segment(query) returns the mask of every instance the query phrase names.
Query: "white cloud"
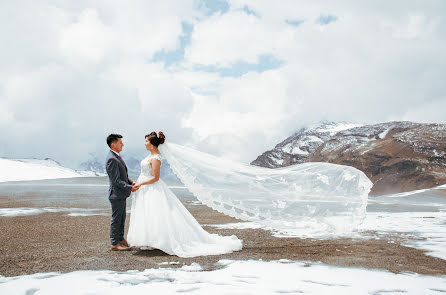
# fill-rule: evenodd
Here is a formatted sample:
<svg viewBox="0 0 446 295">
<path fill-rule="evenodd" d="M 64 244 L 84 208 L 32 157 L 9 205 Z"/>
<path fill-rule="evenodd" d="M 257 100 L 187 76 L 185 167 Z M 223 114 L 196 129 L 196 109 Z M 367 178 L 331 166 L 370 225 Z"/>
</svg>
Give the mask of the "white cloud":
<svg viewBox="0 0 446 295">
<path fill-rule="evenodd" d="M 201 138 L 212 138 L 211 146 L 224 146 L 225 137 L 218 134 L 232 134 L 232 142 L 242 143 L 245 138 L 254 139 L 256 132 L 263 134 L 265 142 L 259 143 L 265 150 L 274 140 L 269 131 L 274 130 L 284 138 L 300 125 L 321 119 L 368 122 L 377 122 L 391 119 L 402 120 L 429 121 L 435 118 L 440 122 L 446 122 L 435 108 L 429 106 L 432 100 L 446 101 L 446 89 L 440 77 L 445 74 L 446 46 L 442 25 L 445 21 L 444 11 L 438 10 L 444 5 L 428 1 L 427 6 L 412 2 L 360 4 L 347 1 L 332 3 L 293 1 L 283 1 L 279 4 L 271 1 L 231 0 L 231 10 L 225 14 L 215 14 L 195 27 L 191 44 L 186 53 L 187 62 L 228 66 L 240 60 L 252 63 L 260 54 L 271 53 L 284 62 L 281 67 L 273 71 L 277 78 L 274 83 L 268 83 L 270 78 L 260 79 L 264 74 L 259 74 L 255 83 L 249 83 L 248 74 L 236 79 L 238 84 L 230 83 L 231 79 L 222 79 L 220 84 L 210 83 L 201 87 L 212 93 L 208 98 L 200 96 L 186 122 Z M 269 115 L 257 109 L 259 105 L 271 108 L 271 102 L 276 102 L 282 110 L 276 112 L 273 108 Z M 316 21 L 325 15 L 331 15 L 337 19 L 325 26 Z M 291 26 L 286 20 L 303 20 L 299 26 Z M 245 6 L 254 11 L 258 17 L 241 11 Z M 244 112 L 245 105 L 250 105 L 253 113 Z M 220 118 L 218 124 L 212 121 L 218 114 Z M 239 126 L 243 132 L 233 131 L 235 126 Z M 411 109 L 421 109 L 425 111 L 415 113 Z"/>
<path fill-rule="evenodd" d="M 420 14 L 409 14 L 398 22 L 390 21 L 383 21 L 381 24 L 382 27 L 387 28 L 391 31 L 393 37 L 399 39 L 404 39 L 409 40 L 418 38 L 422 38 L 434 31 L 436 26 L 439 21 L 438 19 L 427 19 L 424 15 Z"/>
<path fill-rule="evenodd" d="M 3 102 L 0 102 L 0 124 L 4 125 L 9 124 L 13 121 L 12 111 L 9 111 L 9 108 L 7 104 Z"/>
<path fill-rule="evenodd" d="M 373 122 L 389 120 L 404 120 L 446 122 L 442 113 L 446 96 L 446 47 L 445 4 L 441 1 L 382 1 L 356 2 L 343 0 L 334 2 L 285 0 L 278 2 L 266 0 L 230 0 L 230 11 L 206 16 L 199 10 L 200 4 L 194 0 L 160 1 L 114 1 L 97 0 L 89 2 L 67 1 L 55 5 L 53 1 L 0 1 L 0 18 L 9 20 L 0 27 L 0 35 L 3 46 L 0 52 L 0 130 L 3 140 L 0 144 L 1 156 L 26 157 L 53 157 L 64 162 L 85 160 L 90 152 L 100 152 L 105 149 L 104 138 L 110 131 L 124 134 L 127 151 L 141 151 L 144 134 L 153 130 L 165 130 L 169 140 L 194 146 L 200 149 L 248 162 L 304 124 L 324 119 Z M 240 62 L 256 64 L 263 55 L 271 55 L 283 63 L 277 68 L 262 72 L 261 68 L 236 77 L 224 77 L 215 72 L 200 70 L 209 66 L 230 68 Z M 185 58 L 167 68 L 160 62 L 152 62 L 155 52 L 181 51 L 180 41 L 184 21 L 193 25 L 190 42 L 185 49 Z M 336 20 L 325 25 L 317 23 L 321 16 L 333 16 Z M 289 24 L 289 20 L 302 22 L 297 26 Z M 38 138 L 30 147 L 29 138 Z M 246 5 L 253 14 L 244 11 Z"/>
<path fill-rule="evenodd" d="M 286 41 L 285 39 L 290 35 L 290 31 L 285 29 L 279 32 L 275 31 L 264 24 L 262 20 L 253 15 L 240 11 L 231 11 L 224 14 L 217 13 L 195 25 L 191 38 L 191 45 L 186 49 L 185 56 L 187 62 L 198 64 L 211 65 L 228 66 L 239 60 L 241 60 L 251 63 L 257 63 L 260 55 L 264 54 L 275 53 L 277 50 L 277 43 Z"/>
<path fill-rule="evenodd" d="M 286 91 L 288 86 L 280 71 L 271 70 L 260 73 L 249 73 L 239 78 L 218 78 L 212 83 L 214 92 L 219 95 L 207 96 L 194 94 L 194 105 L 190 113 L 184 118 L 183 126 L 194 129 L 194 138 L 200 147 L 222 155 L 229 155 L 234 159 L 245 161 L 253 157 L 253 153 L 261 153 L 270 143 L 278 140 L 282 137 L 287 136 L 289 131 L 287 128 L 283 128 L 287 121 L 292 120 L 294 112 L 290 107 Z"/>
<path fill-rule="evenodd" d="M 446 106 L 446 99 L 441 99 L 443 100 L 438 100 L 421 104 L 421 105 L 411 107 L 400 117 L 395 118 L 395 120 L 412 120 L 418 122 L 429 123 L 433 123 L 444 122 Z"/>
<path fill-rule="evenodd" d="M 106 51 L 112 49 L 112 47 L 117 45 L 112 43 L 114 33 L 112 29 L 104 25 L 100 19 L 96 10 L 94 9 L 85 9 L 79 16 L 77 21 L 62 29 L 62 36 L 60 42 L 60 47 L 62 55 L 68 59 L 75 58 L 73 65 L 85 59 L 90 62 L 99 62 L 104 56 Z"/>
<path fill-rule="evenodd" d="M 193 21 L 200 12 L 196 11 L 194 1 L 180 1 L 140 1 L 126 2 L 92 1 L 87 8 L 76 1 L 62 3 L 56 7 L 52 3 L 19 1 L 0 4 L 0 17 L 8 20 L 7 25 L 0 27 L 0 35 L 7 46 L 0 54 L 0 102 L 2 118 L 0 122 L 0 130 L 4 139 L 0 144 L 2 156 L 21 157 L 52 157 L 72 166 L 87 159 L 90 153 L 101 153 L 106 150 L 105 137 L 111 132 L 121 132 L 125 137 L 127 151 L 143 151 L 144 134 L 153 130 L 164 130 L 170 138 L 182 133 L 187 137 L 188 132 L 179 128 L 181 118 L 177 114 L 188 110 L 187 106 L 178 100 L 188 101 L 189 91 L 170 74 L 157 64 L 149 63 L 156 51 L 176 49 L 179 45 L 179 37 L 182 33 L 182 21 Z"/>
</svg>

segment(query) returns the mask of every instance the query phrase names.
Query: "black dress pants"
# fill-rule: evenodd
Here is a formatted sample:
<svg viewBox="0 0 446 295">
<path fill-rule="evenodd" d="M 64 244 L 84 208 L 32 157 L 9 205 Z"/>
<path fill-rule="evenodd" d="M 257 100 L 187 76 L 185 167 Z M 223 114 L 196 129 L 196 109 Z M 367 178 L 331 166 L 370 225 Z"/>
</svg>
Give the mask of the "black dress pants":
<svg viewBox="0 0 446 295">
<path fill-rule="evenodd" d="M 124 239 L 124 227 L 126 215 L 126 199 L 120 200 L 110 199 L 112 210 L 112 214 L 110 226 L 110 237 L 111 245 L 115 245 Z"/>
</svg>

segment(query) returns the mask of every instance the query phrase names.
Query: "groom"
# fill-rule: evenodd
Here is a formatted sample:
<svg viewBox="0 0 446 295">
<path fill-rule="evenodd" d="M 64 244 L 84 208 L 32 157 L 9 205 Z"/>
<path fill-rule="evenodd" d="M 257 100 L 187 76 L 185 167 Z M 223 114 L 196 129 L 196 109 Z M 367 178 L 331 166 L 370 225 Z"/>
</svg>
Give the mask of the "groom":
<svg viewBox="0 0 446 295">
<path fill-rule="evenodd" d="M 110 229 L 111 250 L 120 251 L 130 250 L 128 243 L 124 238 L 124 226 L 126 215 L 126 200 L 132 192 L 136 191 L 135 182 L 129 179 L 126 165 L 120 154 L 124 145 L 122 141 L 122 136 L 118 134 L 110 134 L 107 138 L 107 143 L 110 148 L 110 151 L 106 158 L 106 169 L 109 179 L 110 186 L 108 195 L 112 208 L 112 215 Z"/>
</svg>

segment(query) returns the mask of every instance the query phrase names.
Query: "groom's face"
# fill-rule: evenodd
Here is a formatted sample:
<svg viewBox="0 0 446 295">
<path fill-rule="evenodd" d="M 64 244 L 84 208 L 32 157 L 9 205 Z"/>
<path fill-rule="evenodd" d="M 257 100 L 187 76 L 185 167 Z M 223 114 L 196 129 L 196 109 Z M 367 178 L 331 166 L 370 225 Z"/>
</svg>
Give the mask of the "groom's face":
<svg viewBox="0 0 446 295">
<path fill-rule="evenodd" d="M 120 153 L 122 150 L 124 145 L 121 138 L 119 138 L 119 139 L 111 144 L 111 147 L 115 152 Z"/>
</svg>

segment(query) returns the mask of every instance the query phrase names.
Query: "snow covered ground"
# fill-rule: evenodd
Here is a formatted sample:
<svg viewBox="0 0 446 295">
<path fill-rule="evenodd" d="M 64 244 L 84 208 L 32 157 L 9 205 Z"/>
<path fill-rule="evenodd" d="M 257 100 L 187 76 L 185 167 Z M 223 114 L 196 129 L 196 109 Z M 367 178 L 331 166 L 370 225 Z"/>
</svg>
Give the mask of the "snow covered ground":
<svg viewBox="0 0 446 295">
<path fill-rule="evenodd" d="M 403 212 L 399 213 L 383 212 L 373 212 L 367 213 L 367 217 L 357 232 L 351 233 L 350 237 L 366 239 L 375 238 L 379 239 L 384 238 L 391 241 L 398 241 L 407 246 L 419 249 L 426 250 L 426 254 L 446 260 L 446 212 Z M 251 229 L 262 228 L 262 226 L 254 222 L 242 222 L 238 223 L 216 224 L 209 224 L 206 226 L 212 226 L 223 229 Z M 273 235 L 277 237 L 307 237 L 300 232 L 275 232 Z"/>
<path fill-rule="evenodd" d="M 62 212 L 67 213 L 68 216 L 84 216 L 101 215 L 105 215 L 107 216 L 111 214 L 103 211 L 105 210 L 99 209 L 75 208 L 58 208 L 52 207 L 40 208 L 19 207 L 15 208 L 0 208 L 0 216 L 5 217 L 26 216 L 31 215 L 35 215 L 45 213 L 49 213 Z"/>
<path fill-rule="evenodd" d="M 377 197 L 370 199 L 366 217 L 359 229 L 347 236 L 366 239 L 373 238 L 379 239 L 384 238 L 391 241 L 398 241 L 407 246 L 419 249 L 426 250 L 426 254 L 446 260 L 446 200 L 443 195 L 437 192 L 446 189 L 446 185 L 442 185 L 431 189 L 426 189 Z M 254 222 L 241 222 L 239 223 L 215 224 L 206 225 L 221 228 L 246 229 L 249 228 L 262 228 L 262 226 Z M 277 232 L 273 231 L 273 235 L 277 237 L 309 237 L 304 230 L 300 229 L 295 231 Z M 335 235 L 330 237 L 318 237 L 321 238 L 336 238 Z"/>
<path fill-rule="evenodd" d="M 52 179 L 61 178 L 88 177 L 99 176 L 97 173 L 89 171 L 79 171 L 63 167 L 56 162 L 49 159 L 45 160 L 31 159 L 8 159 L 0 158 L 0 182 L 31 180 Z"/>
<path fill-rule="evenodd" d="M 341 294 L 345 295 L 376 294 L 444 294 L 446 290 L 446 276 L 435 277 L 408 273 L 396 274 L 385 271 L 328 266 L 320 263 L 300 262 L 285 260 L 267 262 L 261 261 L 242 261 L 220 260 L 222 268 L 214 271 L 202 271 L 201 266 L 195 263 L 186 265 L 179 269 L 164 268 L 122 272 L 108 271 L 78 271 L 64 274 L 56 273 L 45 273 L 15 277 L 0 277 L 0 294 L 19 294 L 135 294 L 261 294 Z"/>
<path fill-rule="evenodd" d="M 171 264 L 182 264 L 173 262 L 160 263 L 160 268 L 141 271 L 116 272 L 107 270 L 99 271 L 79 271 L 68 273 L 44 273 L 14 277 L 0 277 L 0 294 L 175 294 L 179 293 L 200 294 L 378 294 L 446 294 L 446 276 L 428 276 L 411 273 L 394 274 L 386 271 L 357 268 L 336 267 L 314 262 L 281 260 L 269 262 L 261 261 L 232 261 L 224 260 L 219 262 L 223 268 L 212 271 L 204 271 L 199 264 L 185 265 L 179 269 L 169 268 Z M 366 218 L 359 231 L 352 233 L 351 237 L 369 239 L 384 239 L 402 243 L 408 246 L 429 251 L 427 254 L 446 260 L 446 210 L 445 185 L 436 188 L 370 198 Z M 75 208 L 25 208 L 0 208 L 0 215 L 9 217 L 50 212 L 65 212 L 71 216 L 104 214 L 104 210 Z M 261 228 L 261 225 L 251 222 L 214 225 L 221 228 Z M 299 236 L 299 233 L 276 233 L 277 236 Z"/>
<path fill-rule="evenodd" d="M 368 213 L 366 220 L 362 225 L 361 230 L 375 232 L 368 237 L 375 238 L 379 238 L 384 237 L 389 240 L 401 241 L 402 244 L 406 246 L 429 251 L 425 254 L 446 260 L 446 212 L 404 212 L 400 213 Z"/>
</svg>

